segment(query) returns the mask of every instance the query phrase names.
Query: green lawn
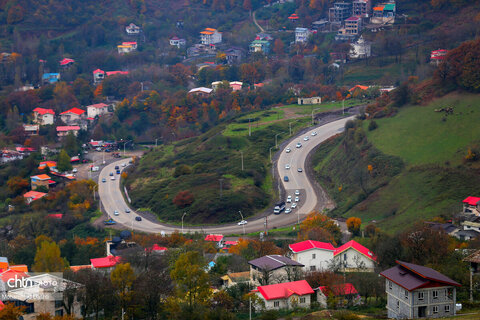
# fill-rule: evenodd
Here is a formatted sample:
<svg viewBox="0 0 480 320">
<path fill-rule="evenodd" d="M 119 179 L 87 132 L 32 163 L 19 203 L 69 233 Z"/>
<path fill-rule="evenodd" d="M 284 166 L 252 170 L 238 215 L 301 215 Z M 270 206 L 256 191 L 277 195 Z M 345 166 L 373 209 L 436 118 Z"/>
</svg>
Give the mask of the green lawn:
<svg viewBox="0 0 480 320">
<path fill-rule="evenodd" d="M 480 139 L 480 110 L 476 108 L 480 105 L 480 95 L 461 95 L 455 94 L 435 101 L 424 107 L 417 106 L 404 108 L 394 117 L 376 120 L 379 127 L 375 130 L 367 133 L 368 139 L 379 149 L 384 153 L 400 157 L 408 164 L 414 165 L 423 164 L 443 164 L 447 161 L 453 163 L 459 163 L 461 159 L 467 152 L 468 147 L 475 141 Z M 454 114 L 446 116 L 444 112 L 437 112 L 433 110 L 449 106 L 454 107 Z"/>
<path fill-rule="evenodd" d="M 277 108 L 273 108 L 273 109 L 261 111 L 253 112 L 238 118 L 228 125 L 222 135 L 229 136 L 244 136 L 248 135 L 249 125 L 251 126 L 251 131 L 257 131 L 265 128 L 269 126 L 269 124 L 260 124 L 263 123 L 284 119 L 284 110 Z"/>
<path fill-rule="evenodd" d="M 293 109 L 297 115 L 311 115 L 313 109 L 318 109 L 314 111 L 317 113 L 324 112 L 343 108 L 342 107 L 342 101 L 337 101 L 333 102 L 328 102 L 320 104 L 308 105 L 303 105 L 293 104 L 280 107 L 278 108 L 285 109 Z M 349 107 L 369 103 L 369 101 L 365 101 L 357 99 L 350 99 L 345 101 L 344 105 L 346 108 Z"/>
</svg>

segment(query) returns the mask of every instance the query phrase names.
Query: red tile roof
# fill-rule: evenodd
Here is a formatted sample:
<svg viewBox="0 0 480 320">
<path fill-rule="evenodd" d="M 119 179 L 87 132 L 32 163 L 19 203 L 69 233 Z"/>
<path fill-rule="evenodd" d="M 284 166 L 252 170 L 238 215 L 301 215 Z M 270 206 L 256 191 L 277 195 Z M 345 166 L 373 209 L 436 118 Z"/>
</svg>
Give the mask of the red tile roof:
<svg viewBox="0 0 480 320">
<path fill-rule="evenodd" d="M 80 127 L 78 126 L 57 126 L 56 130 L 59 132 L 62 132 L 76 130 L 80 130 Z"/>
<path fill-rule="evenodd" d="M 266 300 L 278 299 L 282 299 L 287 298 L 294 294 L 301 296 L 314 293 L 313 289 L 310 286 L 306 280 L 301 280 L 299 281 L 289 282 L 263 286 L 259 286 L 257 289 Z"/>
<path fill-rule="evenodd" d="M 152 247 L 148 248 L 145 249 L 146 252 L 149 248 L 152 251 L 164 251 L 168 250 L 168 248 L 159 246 L 158 244 L 154 244 Z"/>
<path fill-rule="evenodd" d="M 30 277 L 24 272 L 10 269 L 5 271 L 0 274 L 0 278 L 3 282 L 7 282 L 9 279 L 13 279 L 16 277 L 19 279 L 25 278 L 26 277 Z"/>
<path fill-rule="evenodd" d="M 52 167 L 56 167 L 57 165 L 56 161 L 42 161 L 44 162 L 40 162 L 38 169 L 42 170 L 43 169 L 48 166 L 49 168 Z"/>
<path fill-rule="evenodd" d="M 343 245 L 336 249 L 335 248 L 334 256 L 336 256 L 346 250 L 350 248 L 352 248 L 357 251 L 359 252 L 368 258 L 372 259 L 373 261 L 377 261 L 377 257 L 367 248 L 357 242 L 353 240 L 351 240 Z"/>
<path fill-rule="evenodd" d="M 39 113 L 41 115 L 48 114 L 46 113 L 54 115 L 56 113 L 52 110 L 54 109 L 47 109 L 38 107 L 33 110 L 33 111 Z"/>
<path fill-rule="evenodd" d="M 356 21 L 360 20 L 360 18 L 355 16 L 351 16 L 353 17 L 350 17 L 344 21 Z"/>
<path fill-rule="evenodd" d="M 71 109 L 66 111 L 59 114 L 61 115 L 69 113 L 73 113 L 79 115 L 81 115 L 87 111 L 77 108 L 73 108 Z"/>
<path fill-rule="evenodd" d="M 90 265 L 78 265 L 76 266 L 70 266 L 70 269 L 74 272 L 76 272 L 83 269 L 90 269 L 93 267 Z"/>
<path fill-rule="evenodd" d="M 120 262 L 121 257 L 117 256 L 118 257 L 112 256 L 106 256 L 108 257 L 90 259 L 91 263 L 93 268 L 106 268 L 113 267 Z"/>
<path fill-rule="evenodd" d="M 103 74 L 106 73 L 104 71 L 100 69 L 97 69 L 93 71 L 93 75 L 94 74 L 100 73 Z"/>
<path fill-rule="evenodd" d="M 50 178 L 51 177 L 46 174 L 39 174 L 41 175 L 31 176 L 31 179 L 46 180 L 52 179 Z"/>
<path fill-rule="evenodd" d="M 480 201 L 480 197 L 474 197 L 470 196 L 466 198 L 462 202 L 472 206 L 476 206 Z"/>
<path fill-rule="evenodd" d="M 295 253 L 296 253 L 316 248 L 317 249 L 319 249 L 331 251 L 335 251 L 335 249 L 332 244 L 318 241 L 307 240 L 289 245 L 289 248 Z"/>
<path fill-rule="evenodd" d="M 137 42 L 122 42 L 122 45 L 137 45 Z"/>
<path fill-rule="evenodd" d="M 120 74 L 121 75 L 127 75 L 130 73 L 127 71 L 107 71 L 106 74 L 108 76 Z"/>
<path fill-rule="evenodd" d="M 30 198 L 34 199 L 31 201 L 37 200 L 47 195 L 47 193 L 45 193 L 34 191 L 29 191 L 23 195 L 25 199 L 26 198 Z"/>
<path fill-rule="evenodd" d="M 48 214 L 49 219 L 50 218 L 61 219 L 63 218 L 63 214 Z"/>
<path fill-rule="evenodd" d="M 238 243 L 238 241 L 227 241 L 226 240 L 225 245 L 237 245 Z"/>
<path fill-rule="evenodd" d="M 104 103 L 99 103 L 95 104 L 87 106 L 88 109 L 88 107 L 99 108 L 103 108 L 108 107 L 108 105 Z"/>
<path fill-rule="evenodd" d="M 332 293 L 336 296 L 342 296 L 354 294 L 358 294 L 358 292 L 353 285 L 353 284 L 349 283 L 345 283 L 345 284 L 332 285 L 331 287 L 323 286 L 319 287 L 318 289 L 322 291 L 325 295 L 329 295 L 327 294 Z"/>
<path fill-rule="evenodd" d="M 15 271 L 26 272 L 24 273 L 28 272 L 28 266 L 26 265 L 12 265 L 8 267 L 10 268 L 8 269 Z"/>
<path fill-rule="evenodd" d="M 63 59 L 59 62 L 61 66 L 62 65 L 63 67 L 63 65 L 67 65 L 71 63 L 72 63 L 76 62 L 72 59 L 68 58 L 65 58 Z"/>
<path fill-rule="evenodd" d="M 218 235 L 210 234 L 205 237 L 205 241 L 211 241 L 218 242 L 222 240 L 224 236 L 222 235 Z"/>
</svg>

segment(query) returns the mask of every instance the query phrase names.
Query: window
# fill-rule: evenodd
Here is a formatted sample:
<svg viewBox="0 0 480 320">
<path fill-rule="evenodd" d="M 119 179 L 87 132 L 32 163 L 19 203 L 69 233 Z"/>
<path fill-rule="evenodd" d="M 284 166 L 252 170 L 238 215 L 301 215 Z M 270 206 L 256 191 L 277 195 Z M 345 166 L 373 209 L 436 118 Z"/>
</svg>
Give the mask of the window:
<svg viewBox="0 0 480 320">
<path fill-rule="evenodd" d="M 391 289 L 392 291 L 393 286 L 391 281 L 388 281 L 390 291 Z"/>
<path fill-rule="evenodd" d="M 439 291 L 435 290 L 432 292 L 433 298 L 433 299 L 437 299 L 438 297 L 438 292 Z"/>
<path fill-rule="evenodd" d="M 55 308 L 61 308 L 63 305 L 63 301 L 61 300 L 55 300 Z"/>
<path fill-rule="evenodd" d="M 316 254 L 312 254 L 312 259 L 316 259 Z"/>
<path fill-rule="evenodd" d="M 279 307 L 279 303 L 281 303 L 279 301 L 275 301 L 274 303 L 274 307 Z"/>
<path fill-rule="evenodd" d="M 315 271 L 316 269 L 316 267 L 314 266 L 310 266 L 310 271 Z"/>
<path fill-rule="evenodd" d="M 418 300 L 424 300 L 424 292 L 418 292 Z"/>
<path fill-rule="evenodd" d="M 344 253 L 344 261 L 348 260 L 347 259 L 347 255 L 348 254 Z"/>
<path fill-rule="evenodd" d="M 404 291 L 405 299 L 408 299 L 408 291 L 406 290 Z"/>
<path fill-rule="evenodd" d="M 444 309 L 445 311 L 445 313 L 449 313 L 450 311 L 450 305 L 445 305 Z"/>
<path fill-rule="evenodd" d="M 438 313 L 438 306 L 433 306 L 433 313 Z"/>
<path fill-rule="evenodd" d="M 300 299 L 300 303 L 305 303 L 306 302 L 306 298 L 305 297 L 301 297 Z"/>
<path fill-rule="evenodd" d="M 400 304 L 398 300 L 397 301 L 397 309 L 399 309 Z"/>
</svg>

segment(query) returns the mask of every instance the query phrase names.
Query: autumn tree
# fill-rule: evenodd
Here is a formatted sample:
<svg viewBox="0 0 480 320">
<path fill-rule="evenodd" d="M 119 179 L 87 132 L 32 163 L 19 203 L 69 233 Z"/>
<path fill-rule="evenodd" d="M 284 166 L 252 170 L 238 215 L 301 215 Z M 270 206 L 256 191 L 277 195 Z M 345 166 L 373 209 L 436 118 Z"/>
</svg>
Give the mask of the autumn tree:
<svg viewBox="0 0 480 320">
<path fill-rule="evenodd" d="M 17 195 L 27 190 L 30 186 L 30 182 L 26 179 L 24 179 L 18 176 L 15 176 L 10 178 L 7 182 L 7 184 L 8 188 L 13 196 Z"/>
<path fill-rule="evenodd" d="M 273 50 L 275 54 L 279 55 L 283 55 L 284 53 L 284 44 L 282 40 L 278 38 L 277 38 L 274 43 L 274 47 Z"/>
<path fill-rule="evenodd" d="M 60 254 L 60 249 L 55 242 L 46 241 L 42 241 L 37 249 L 37 250 L 32 268 L 35 272 L 62 272 L 65 267 L 65 263 L 63 259 Z"/>
<path fill-rule="evenodd" d="M 361 223 L 361 219 L 357 217 L 351 217 L 346 220 L 346 224 L 349 232 L 351 232 L 354 236 L 359 235 L 360 231 Z"/>
<path fill-rule="evenodd" d="M 127 304 L 131 301 L 133 293 L 132 290 L 132 285 L 135 279 L 135 275 L 130 263 L 122 263 L 116 265 L 110 276 L 111 281 L 113 285 L 116 290 L 116 294 L 119 300 L 122 307 L 122 312 L 127 310 Z"/>
<path fill-rule="evenodd" d="M 184 208 L 190 205 L 194 202 L 194 196 L 189 190 L 185 190 L 177 193 L 178 194 L 174 197 L 173 202 L 176 206 L 180 208 Z"/>
<path fill-rule="evenodd" d="M 5 320 L 18 320 L 24 313 L 25 306 L 17 306 L 16 307 L 14 303 L 7 302 L 0 311 L 0 319 Z"/>
<path fill-rule="evenodd" d="M 72 166 L 70 161 L 71 159 L 67 152 L 63 149 L 62 149 L 58 157 L 57 166 L 57 167 L 60 172 L 64 172 L 72 170 Z"/>
<path fill-rule="evenodd" d="M 300 225 L 300 231 L 298 235 L 298 240 L 308 240 L 308 235 L 311 230 L 316 230 L 316 232 L 320 232 L 319 229 L 323 229 L 331 234 L 336 242 L 340 242 L 342 234 L 340 229 L 335 223 L 332 219 L 325 215 L 315 211 L 310 212 L 306 218 Z"/>
</svg>

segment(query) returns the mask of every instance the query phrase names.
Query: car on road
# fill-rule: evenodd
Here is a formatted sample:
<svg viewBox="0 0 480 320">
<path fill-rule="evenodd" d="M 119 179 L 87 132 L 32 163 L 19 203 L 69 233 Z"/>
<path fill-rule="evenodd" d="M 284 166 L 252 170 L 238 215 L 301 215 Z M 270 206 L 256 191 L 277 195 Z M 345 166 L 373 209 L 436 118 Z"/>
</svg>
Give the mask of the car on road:
<svg viewBox="0 0 480 320">
<path fill-rule="evenodd" d="M 285 208 L 285 202 L 279 202 L 281 203 L 277 203 L 274 208 L 274 214 L 278 214 L 282 212 Z"/>
<path fill-rule="evenodd" d="M 296 145 L 296 148 L 301 148 L 302 146 L 302 145 L 299 141 Z"/>
<path fill-rule="evenodd" d="M 309 139 L 308 135 L 307 137 L 306 135 L 304 138 L 304 141 L 308 141 Z"/>
<path fill-rule="evenodd" d="M 138 216 L 134 218 L 136 219 L 134 220 L 138 221 L 142 221 L 142 218 L 139 216 Z"/>
<path fill-rule="evenodd" d="M 295 198 L 295 202 L 299 202 L 299 196 L 296 196 Z"/>
<path fill-rule="evenodd" d="M 290 181 L 289 180 L 288 176 L 284 176 L 284 181 L 286 182 Z"/>
<path fill-rule="evenodd" d="M 77 168 L 73 168 L 72 172 L 75 173 L 79 172 L 78 171 L 78 169 Z"/>
<path fill-rule="evenodd" d="M 302 168 L 297 168 L 297 171 L 301 173 L 303 171 Z"/>
<path fill-rule="evenodd" d="M 286 170 L 290 169 L 290 165 L 288 164 L 286 164 L 285 167 L 285 169 L 288 169 Z"/>
<path fill-rule="evenodd" d="M 316 136 L 317 134 L 316 130 L 315 132 L 314 130 L 311 134 L 312 136 Z"/>
<path fill-rule="evenodd" d="M 239 226 L 246 225 L 247 223 L 247 221 L 245 220 L 243 220 L 239 222 L 238 223 Z"/>
<path fill-rule="evenodd" d="M 99 167 L 97 166 L 93 166 L 92 168 L 91 166 L 91 171 L 94 172 L 99 171 Z"/>
<path fill-rule="evenodd" d="M 118 164 L 116 167 L 115 165 L 115 170 L 118 170 L 119 168 Z"/>
<path fill-rule="evenodd" d="M 114 212 L 115 217 L 116 216 L 120 215 L 119 214 L 119 213 L 116 209 Z"/>
<path fill-rule="evenodd" d="M 129 208 L 126 208 L 125 211 L 126 213 L 130 213 L 131 212 Z"/>
<path fill-rule="evenodd" d="M 286 208 L 285 213 L 287 214 L 291 213 L 292 209 L 290 208 Z"/>
<path fill-rule="evenodd" d="M 289 203 L 293 202 L 292 201 L 292 196 L 289 195 L 287 198 L 286 202 Z"/>
<path fill-rule="evenodd" d="M 126 163 L 124 163 L 123 162 L 122 167 L 126 167 Z"/>
<path fill-rule="evenodd" d="M 291 151 L 291 149 L 290 148 L 286 148 L 286 153 L 290 153 Z"/>
<path fill-rule="evenodd" d="M 112 172 L 108 175 L 113 176 L 114 176 L 114 173 Z"/>
<path fill-rule="evenodd" d="M 115 180 L 115 177 L 113 176 L 111 176 L 111 180 Z"/>
<path fill-rule="evenodd" d="M 101 152 L 102 150 L 99 146 L 98 148 L 97 146 L 96 151 Z"/>
<path fill-rule="evenodd" d="M 297 207 L 297 203 L 292 203 L 291 208 L 291 209 L 295 209 Z"/>
<path fill-rule="evenodd" d="M 121 173 L 119 169 L 117 171 L 116 169 L 116 174 L 120 174 Z"/>
<path fill-rule="evenodd" d="M 106 178 L 103 178 L 102 181 L 104 184 L 106 182 Z"/>
<path fill-rule="evenodd" d="M 295 195 L 300 195 L 300 191 L 299 190 L 295 190 Z"/>
</svg>

